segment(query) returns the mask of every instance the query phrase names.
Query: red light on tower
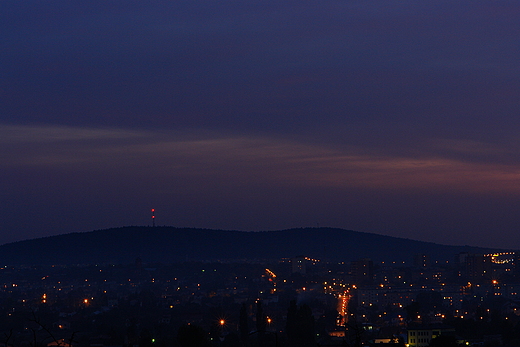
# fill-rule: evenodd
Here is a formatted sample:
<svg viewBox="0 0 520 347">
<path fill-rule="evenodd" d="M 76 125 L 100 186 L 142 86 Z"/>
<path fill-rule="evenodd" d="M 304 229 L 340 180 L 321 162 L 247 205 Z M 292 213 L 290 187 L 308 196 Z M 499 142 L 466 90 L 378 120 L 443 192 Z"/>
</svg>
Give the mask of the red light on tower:
<svg viewBox="0 0 520 347">
<path fill-rule="evenodd" d="M 154 212 L 155 214 L 155 209 L 153 208 L 151 209 L 152 215 L 152 226 L 155 227 L 155 217 Z"/>
</svg>

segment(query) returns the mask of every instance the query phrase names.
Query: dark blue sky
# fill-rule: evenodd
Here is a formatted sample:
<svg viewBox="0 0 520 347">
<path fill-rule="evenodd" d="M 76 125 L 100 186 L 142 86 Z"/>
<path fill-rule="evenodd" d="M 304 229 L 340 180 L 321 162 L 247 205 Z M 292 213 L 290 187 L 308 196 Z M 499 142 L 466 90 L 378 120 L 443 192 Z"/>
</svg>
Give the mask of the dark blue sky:
<svg viewBox="0 0 520 347">
<path fill-rule="evenodd" d="M 156 208 L 157 224 L 256 231 L 321 225 L 445 243 L 520 248 L 520 179 L 520 4 L 516 1 L 370 1 L 333 0 L 315 1 L 272 0 L 208 1 L 60 1 L 0 1 L 0 190 L 2 194 L 0 214 L 0 243 L 62 233 L 150 223 L 150 208 Z"/>
</svg>

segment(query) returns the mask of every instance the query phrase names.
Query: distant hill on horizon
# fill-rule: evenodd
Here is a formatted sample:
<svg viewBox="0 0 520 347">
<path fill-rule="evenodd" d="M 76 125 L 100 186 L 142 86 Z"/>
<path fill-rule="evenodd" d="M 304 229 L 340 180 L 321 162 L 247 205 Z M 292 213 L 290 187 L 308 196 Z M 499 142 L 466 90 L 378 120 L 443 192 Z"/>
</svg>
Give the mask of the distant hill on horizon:
<svg viewBox="0 0 520 347">
<path fill-rule="evenodd" d="M 415 254 L 427 254 L 434 260 L 452 260 L 459 252 L 478 253 L 490 253 L 498 249 L 464 246 L 451 246 L 336 228 L 299 228 L 275 231 L 253 232 L 190 228 L 133 226 L 59 235 L 4 244 L 0 246 L 0 262 L 4 265 L 37 265 L 106 264 L 130 264 L 140 257 L 144 263 L 175 263 L 187 261 L 273 261 L 302 255 L 326 261 L 349 261 L 365 258 L 369 258 L 375 261 L 389 261 L 410 262 Z"/>
</svg>

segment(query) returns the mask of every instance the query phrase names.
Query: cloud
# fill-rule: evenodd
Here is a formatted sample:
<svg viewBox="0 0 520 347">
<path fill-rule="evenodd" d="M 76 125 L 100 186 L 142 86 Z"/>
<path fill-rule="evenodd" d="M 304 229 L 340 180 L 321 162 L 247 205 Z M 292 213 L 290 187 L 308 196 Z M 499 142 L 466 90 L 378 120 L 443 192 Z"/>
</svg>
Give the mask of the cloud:
<svg viewBox="0 0 520 347">
<path fill-rule="evenodd" d="M 74 141 L 91 140 L 110 140 L 134 138 L 143 136 L 141 132 L 130 130 L 94 128 L 86 128 L 59 126 L 39 126 L 35 125 L 31 126 L 15 125 L 0 125 L 0 142 L 6 145 L 20 143 L 30 143 Z"/>
<path fill-rule="evenodd" d="M 492 158 L 507 151 L 497 145 L 491 146 L 484 143 L 455 140 L 440 140 L 432 142 L 447 153 L 442 157 L 439 149 L 435 155 L 425 151 L 424 156 L 407 156 L 403 153 L 378 153 L 358 147 L 350 146 L 341 149 L 276 137 L 212 134 L 194 131 L 190 133 L 140 131 L 120 129 L 104 129 L 40 126 L 0 126 L 2 137 L 2 167 L 12 170 L 78 170 L 91 172 L 96 175 L 130 177 L 150 177 L 160 182 L 175 179 L 181 179 L 188 184 L 197 185 L 197 182 L 215 182 L 221 185 L 257 185 L 301 187 L 322 187 L 342 189 L 395 190 L 439 190 L 451 193 L 455 191 L 504 193 L 509 192 L 520 192 L 520 165 L 516 163 L 498 163 L 492 160 L 482 160 L 487 157 Z"/>
</svg>

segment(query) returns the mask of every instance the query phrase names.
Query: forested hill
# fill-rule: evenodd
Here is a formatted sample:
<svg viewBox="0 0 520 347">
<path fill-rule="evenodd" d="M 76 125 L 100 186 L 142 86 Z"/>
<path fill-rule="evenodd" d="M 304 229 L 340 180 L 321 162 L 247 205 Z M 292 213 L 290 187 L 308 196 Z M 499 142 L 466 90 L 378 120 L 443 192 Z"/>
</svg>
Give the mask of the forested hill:
<svg viewBox="0 0 520 347">
<path fill-rule="evenodd" d="M 187 228 L 163 227 L 123 227 L 79 233 L 73 233 L 0 245 L 0 259 L 2 265 L 67 264 L 99 264 L 103 263 L 126 264 L 133 262 L 138 256 L 146 263 L 160 262 L 169 263 L 188 261 L 253 261 L 276 260 L 302 255 L 327 261 L 349 261 L 364 258 L 370 258 L 375 261 L 411 261 L 414 254 L 424 253 L 430 255 L 431 259 L 450 260 L 459 252 L 488 253 L 491 249 L 463 246 L 449 246 L 400 238 L 333 228 L 306 228 L 261 232 L 250 232 Z"/>
</svg>

